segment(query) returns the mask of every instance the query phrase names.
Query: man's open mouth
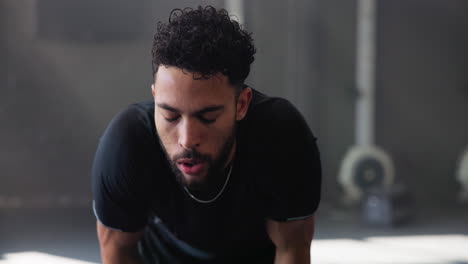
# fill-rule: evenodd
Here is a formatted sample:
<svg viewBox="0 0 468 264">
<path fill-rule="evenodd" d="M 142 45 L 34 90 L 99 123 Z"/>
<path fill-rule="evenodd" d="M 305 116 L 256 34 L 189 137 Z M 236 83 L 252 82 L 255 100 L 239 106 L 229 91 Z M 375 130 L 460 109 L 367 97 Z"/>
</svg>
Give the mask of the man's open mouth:
<svg viewBox="0 0 468 264">
<path fill-rule="evenodd" d="M 184 164 L 183 165 L 190 167 L 192 167 L 202 162 L 196 160 L 190 159 L 181 159 L 176 162 L 180 165 Z"/>
<path fill-rule="evenodd" d="M 196 175 L 202 172 L 205 167 L 205 163 L 201 160 L 189 159 L 180 159 L 176 161 L 180 169 L 185 173 L 191 175 Z"/>
</svg>

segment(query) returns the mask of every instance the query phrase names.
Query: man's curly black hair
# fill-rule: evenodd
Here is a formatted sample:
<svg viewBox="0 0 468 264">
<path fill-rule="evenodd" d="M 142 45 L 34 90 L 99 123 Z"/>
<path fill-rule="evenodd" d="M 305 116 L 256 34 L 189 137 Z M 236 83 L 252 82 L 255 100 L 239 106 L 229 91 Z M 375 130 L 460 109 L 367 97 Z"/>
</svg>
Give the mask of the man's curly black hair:
<svg viewBox="0 0 468 264">
<path fill-rule="evenodd" d="M 192 73 L 195 79 L 205 79 L 209 78 L 217 73 L 221 73 L 227 76 L 230 84 L 236 87 L 241 88 L 250 71 L 250 65 L 254 60 L 254 55 L 256 51 L 251 34 L 244 30 L 237 21 L 231 19 L 228 13 L 225 9 L 216 10 L 213 6 L 199 7 L 195 9 L 188 8 L 182 9 L 174 9 L 170 14 L 168 23 L 158 22 L 152 50 L 153 78 L 160 65 L 177 67 Z"/>
</svg>

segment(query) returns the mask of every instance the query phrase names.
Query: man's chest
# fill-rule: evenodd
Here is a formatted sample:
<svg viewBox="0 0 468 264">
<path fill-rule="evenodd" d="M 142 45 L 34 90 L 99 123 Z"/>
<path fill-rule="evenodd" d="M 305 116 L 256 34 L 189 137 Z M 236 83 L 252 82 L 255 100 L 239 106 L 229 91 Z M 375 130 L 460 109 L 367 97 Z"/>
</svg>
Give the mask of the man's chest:
<svg viewBox="0 0 468 264">
<path fill-rule="evenodd" d="M 174 188 L 171 192 L 166 194 L 166 199 L 157 199 L 152 205 L 152 215 L 159 218 L 167 227 L 170 232 L 177 238 L 194 247 L 212 252 L 218 252 L 225 254 L 230 251 L 237 250 L 248 251 L 264 247 L 269 247 L 271 243 L 266 232 L 264 212 L 259 198 L 254 187 L 247 182 L 236 180 L 228 186 L 223 194 L 215 201 L 211 203 L 201 203 L 193 199 L 181 188 Z"/>
</svg>

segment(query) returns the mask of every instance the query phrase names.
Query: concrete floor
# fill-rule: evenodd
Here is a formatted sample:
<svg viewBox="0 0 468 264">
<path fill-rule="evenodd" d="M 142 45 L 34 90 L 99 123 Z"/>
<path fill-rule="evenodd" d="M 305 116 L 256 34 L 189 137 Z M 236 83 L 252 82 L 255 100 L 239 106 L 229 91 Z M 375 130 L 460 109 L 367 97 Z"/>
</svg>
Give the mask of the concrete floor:
<svg viewBox="0 0 468 264">
<path fill-rule="evenodd" d="M 464 207 L 455 207 L 436 210 L 431 210 L 421 213 L 405 224 L 394 227 L 370 227 L 362 224 L 356 211 L 340 210 L 324 206 L 319 210 L 315 237 L 311 251 L 313 263 L 332 264 L 351 263 L 368 264 L 468 264 L 468 210 Z M 0 210 L 0 264 L 46 263 L 51 264 L 77 264 L 100 263 L 98 244 L 95 232 L 95 220 L 90 208 L 76 209 L 45 210 L 33 209 L 16 209 Z"/>
<path fill-rule="evenodd" d="M 319 211 L 317 229 L 311 251 L 312 263 L 331 264 L 351 263 L 360 264 L 468 264 L 468 213 L 467 206 L 460 205 L 442 208 L 428 208 L 421 210 L 405 223 L 391 227 L 372 227 L 362 223 L 359 213 L 345 210 L 330 209 Z"/>
</svg>

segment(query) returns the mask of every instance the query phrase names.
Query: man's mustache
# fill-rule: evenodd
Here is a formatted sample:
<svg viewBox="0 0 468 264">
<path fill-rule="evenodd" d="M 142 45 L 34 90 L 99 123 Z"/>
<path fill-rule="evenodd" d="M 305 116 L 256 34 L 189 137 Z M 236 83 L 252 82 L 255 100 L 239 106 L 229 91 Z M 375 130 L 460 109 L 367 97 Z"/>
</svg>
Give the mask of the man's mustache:
<svg viewBox="0 0 468 264">
<path fill-rule="evenodd" d="M 176 161 L 180 159 L 190 159 L 206 162 L 212 161 L 209 155 L 206 155 L 201 153 L 194 150 L 186 150 L 182 152 L 173 156 L 173 161 Z"/>
</svg>

